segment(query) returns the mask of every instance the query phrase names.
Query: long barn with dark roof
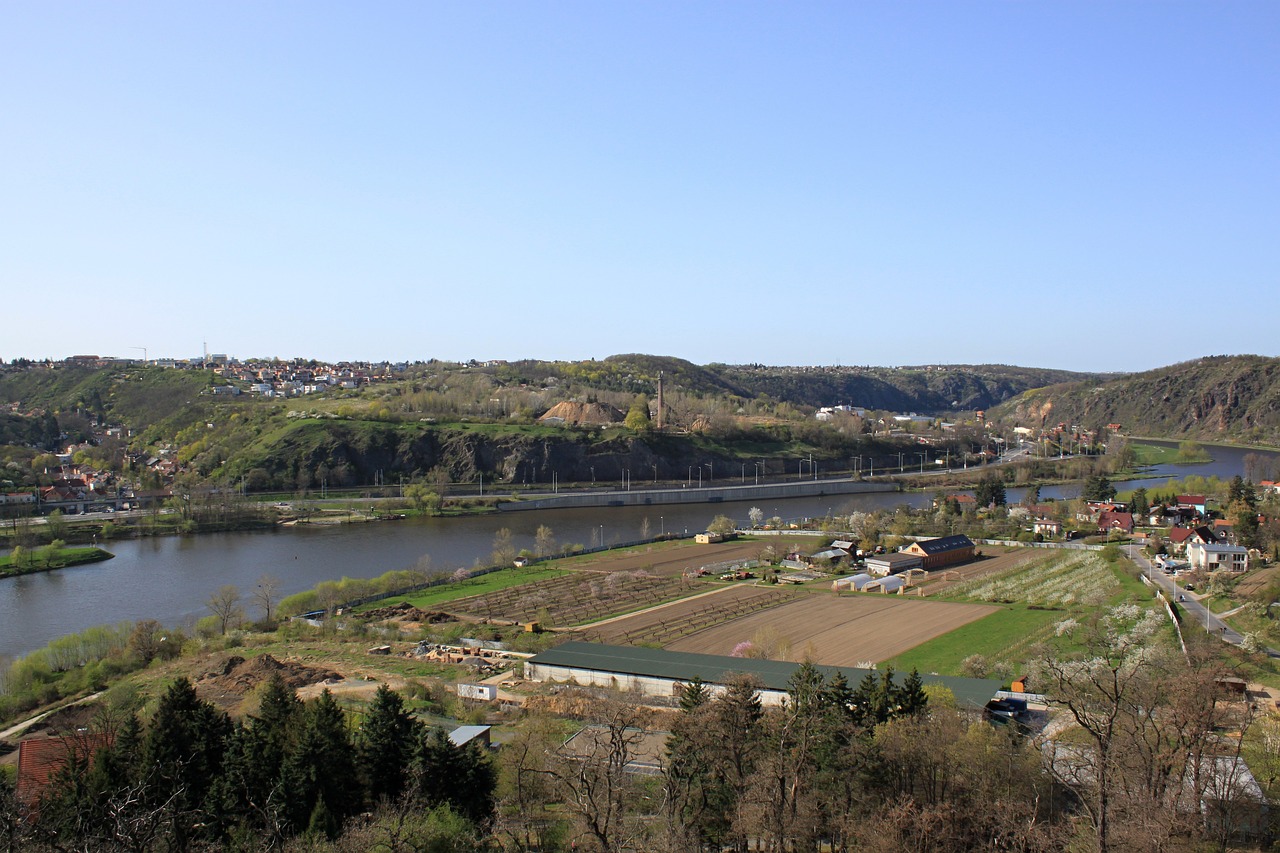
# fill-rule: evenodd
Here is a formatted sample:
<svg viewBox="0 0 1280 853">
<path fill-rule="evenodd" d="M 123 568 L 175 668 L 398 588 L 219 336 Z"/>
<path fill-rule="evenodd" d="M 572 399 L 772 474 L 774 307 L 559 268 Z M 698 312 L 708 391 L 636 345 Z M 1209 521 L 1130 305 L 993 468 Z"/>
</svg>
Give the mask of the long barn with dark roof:
<svg viewBox="0 0 1280 853">
<path fill-rule="evenodd" d="M 646 648 L 571 641 L 541 653 L 525 661 L 524 677 L 531 681 L 570 682 L 584 686 L 605 687 L 653 696 L 673 697 L 696 676 L 706 683 L 713 694 L 722 690 L 732 675 L 740 673 L 755 677 L 761 683 L 760 698 L 763 705 L 779 705 L 787 695 L 788 682 L 800 664 L 794 662 L 741 658 Z M 993 698 L 1002 685 L 997 680 L 939 676 L 920 674 L 925 686 L 933 684 L 948 688 L 962 705 L 980 708 Z M 857 685 L 867 673 L 865 669 L 819 665 L 817 669 L 828 679 L 841 672 L 851 685 Z M 904 673 L 897 673 L 894 680 L 900 683 Z"/>
</svg>

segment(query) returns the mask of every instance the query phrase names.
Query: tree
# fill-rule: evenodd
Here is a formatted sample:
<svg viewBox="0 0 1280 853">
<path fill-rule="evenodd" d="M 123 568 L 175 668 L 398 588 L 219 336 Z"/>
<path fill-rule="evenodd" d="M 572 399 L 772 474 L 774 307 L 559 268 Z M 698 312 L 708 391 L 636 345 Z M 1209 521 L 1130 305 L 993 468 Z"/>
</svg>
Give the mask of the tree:
<svg viewBox="0 0 1280 853">
<path fill-rule="evenodd" d="M 491 557 L 492 563 L 496 565 L 505 565 L 510 563 L 516 555 L 516 550 L 514 546 L 510 529 L 504 527 L 496 531 L 493 539 Z"/>
<path fill-rule="evenodd" d="M 476 823 L 483 823 L 492 816 L 497 780 L 495 769 L 476 740 L 461 746 L 455 745 L 441 729 L 429 730 L 421 729 L 411 765 L 414 797 L 429 808 L 445 804 Z"/>
<path fill-rule="evenodd" d="M 981 507 L 1006 506 L 1006 495 L 1004 482 L 993 473 L 987 473 L 978 484 L 975 490 L 975 503 Z"/>
<path fill-rule="evenodd" d="M 431 492 L 426 485 L 418 483 L 413 483 L 404 487 L 404 495 L 415 509 L 422 511 L 425 505 L 427 496 Z"/>
<path fill-rule="evenodd" d="M 296 739 L 284 761 L 282 771 L 283 789 L 289 793 L 286 808 L 289 823 L 296 832 L 317 825 L 327 830 L 334 825 L 341 826 L 346 818 L 356 813 L 363 803 L 356 768 L 355 752 L 349 736 L 344 714 L 327 688 L 320 697 L 307 703 L 302 712 Z"/>
<path fill-rule="evenodd" d="M 220 629 L 220 634 L 225 635 L 229 627 L 239 624 L 243 617 L 240 592 L 236 586 L 228 584 L 221 587 L 209 597 L 206 603 L 209 608 L 217 618 Z"/>
<path fill-rule="evenodd" d="M 535 534 L 535 552 L 537 556 L 542 557 L 548 556 L 556 552 L 556 543 L 552 528 L 544 524 L 538 527 Z"/>
<path fill-rule="evenodd" d="M 1082 498 L 1086 501 L 1111 501 L 1116 495 L 1116 489 L 1104 473 L 1088 478 L 1082 490 Z"/>
<path fill-rule="evenodd" d="M 633 402 L 624 420 L 624 425 L 627 429 L 637 432 L 648 432 L 652 427 L 649 412 L 648 399 L 641 395 Z"/>
<path fill-rule="evenodd" d="M 400 695 L 383 684 L 378 689 L 361 724 L 357 742 L 357 753 L 370 798 L 375 802 L 396 799 L 405 789 L 410 765 L 418 739 L 418 723 L 406 712 Z"/>
<path fill-rule="evenodd" d="M 270 574 L 264 574 L 258 580 L 252 597 L 263 613 L 263 622 L 270 624 L 272 620 L 275 604 L 278 598 L 281 581 Z"/>
<path fill-rule="evenodd" d="M 708 526 L 708 532 L 727 538 L 733 535 L 736 529 L 736 526 L 733 520 L 723 515 L 717 515 Z"/>
<path fill-rule="evenodd" d="M 180 850 L 199 820 L 198 811 L 212 783 L 220 774 L 226 745 L 232 729 L 230 718 L 210 703 L 200 700 L 191 682 L 184 677 L 172 683 L 160 700 L 141 746 L 141 768 L 149 777 L 147 803 L 157 807 L 167 804 L 168 833 Z"/>
<path fill-rule="evenodd" d="M 1130 509 L 1136 519 L 1146 516 L 1150 508 L 1150 502 L 1147 491 L 1145 487 L 1138 487 L 1132 494 L 1130 500 Z"/>
<path fill-rule="evenodd" d="M 765 517 L 764 511 L 758 507 L 751 507 L 748 512 L 748 517 L 752 528 L 758 528 L 763 524 Z"/>
<path fill-rule="evenodd" d="M 1050 747 L 1048 766 L 1054 777 L 1077 794 L 1092 823 L 1099 853 L 1125 846 L 1117 840 L 1117 812 L 1136 819 L 1154 805 L 1186 796 L 1181 787 L 1189 766 L 1200 764 L 1186 749 L 1204 735 L 1203 718 L 1183 728 L 1182 735 L 1162 728 L 1185 714 L 1171 713 L 1173 693 L 1186 690 L 1170 656 L 1152 647 L 1151 639 L 1163 626 L 1158 610 L 1141 611 L 1136 605 L 1120 605 L 1087 626 L 1061 624 L 1060 634 L 1071 637 L 1080 651 L 1067 654 L 1047 652 L 1036 662 L 1035 673 L 1052 703 L 1066 710 L 1085 737 L 1085 743 L 1059 742 Z M 1125 797 L 1139 789 L 1144 794 L 1138 807 L 1126 810 Z M 1158 819 L 1168 823 L 1169 814 Z M 1168 685 L 1179 685 L 1170 693 Z"/>
</svg>

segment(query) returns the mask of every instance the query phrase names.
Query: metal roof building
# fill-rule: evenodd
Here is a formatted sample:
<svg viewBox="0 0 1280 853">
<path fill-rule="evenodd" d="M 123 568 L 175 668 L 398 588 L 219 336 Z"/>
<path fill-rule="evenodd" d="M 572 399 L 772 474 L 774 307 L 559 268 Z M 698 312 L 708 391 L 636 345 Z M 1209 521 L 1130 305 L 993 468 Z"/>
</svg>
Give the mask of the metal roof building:
<svg viewBox="0 0 1280 853">
<path fill-rule="evenodd" d="M 752 659 L 573 641 L 538 654 L 525 662 L 524 678 L 533 681 L 559 681 L 638 692 L 648 695 L 670 697 L 695 677 L 701 678 L 716 694 L 735 672 L 752 675 L 762 683 L 760 698 L 763 705 L 778 705 L 786 695 L 787 684 L 799 664 L 794 662 Z M 998 680 L 921 675 L 924 684 L 938 684 L 951 690 L 961 704 L 981 709 L 1002 686 Z M 852 686 L 856 686 L 868 672 L 864 669 L 818 665 L 817 669 L 828 679 L 841 672 Z M 895 673 L 895 681 L 900 681 L 904 673 Z"/>
</svg>

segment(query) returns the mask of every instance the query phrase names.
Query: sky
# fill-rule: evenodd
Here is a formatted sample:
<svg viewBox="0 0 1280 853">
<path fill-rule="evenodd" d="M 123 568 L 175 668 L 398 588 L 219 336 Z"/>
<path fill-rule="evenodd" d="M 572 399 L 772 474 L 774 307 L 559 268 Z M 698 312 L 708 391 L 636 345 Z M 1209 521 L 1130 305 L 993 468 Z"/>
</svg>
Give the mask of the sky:
<svg viewBox="0 0 1280 853">
<path fill-rule="evenodd" d="M 5 1 L 0 18 L 0 357 L 194 357 L 202 352 L 338 360 L 588 359 L 629 352 L 678 356 L 697 363 L 846 364 L 1003 363 L 1082 370 L 1137 371 L 1217 353 L 1280 355 L 1280 2 L 1258 2 L 624 2 L 58 2 Z"/>
</svg>

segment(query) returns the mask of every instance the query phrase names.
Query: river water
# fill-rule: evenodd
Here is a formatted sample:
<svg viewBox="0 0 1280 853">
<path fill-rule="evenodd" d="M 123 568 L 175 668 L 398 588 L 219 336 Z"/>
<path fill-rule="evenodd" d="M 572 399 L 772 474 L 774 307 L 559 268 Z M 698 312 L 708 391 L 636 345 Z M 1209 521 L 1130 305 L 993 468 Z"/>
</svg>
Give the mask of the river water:
<svg viewBox="0 0 1280 853">
<path fill-rule="evenodd" d="M 531 547 L 538 525 L 549 525 L 557 541 L 590 545 L 639 539 L 646 517 L 652 532 L 703 530 L 715 515 L 724 514 L 744 522 L 751 505 L 758 505 L 767 515 L 790 519 L 927 504 L 932 494 L 926 493 L 884 493 L 693 505 L 567 509 L 322 527 L 297 527 L 265 532 L 150 538 L 109 543 L 114 559 L 102 563 L 0 580 L 0 656 L 20 656 L 60 636 L 103 623 L 152 618 L 171 625 L 188 624 L 209 613 L 203 603 L 221 586 L 232 583 L 248 596 L 264 573 L 279 579 L 281 596 L 309 589 L 321 581 L 343 577 L 373 578 L 387 571 L 413 567 L 427 556 L 433 568 L 453 569 L 487 561 L 497 529 L 510 528 L 516 548 Z M 1123 483 L 1120 488 L 1161 487 L 1170 479 L 1194 474 L 1230 477 L 1243 472 L 1245 449 L 1209 447 L 1213 463 L 1157 466 L 1148 479 Z M 1042 498 L 1078 497 L 1079 486 L 1043 487 Z M 1021 501 L 1023 490 L 1010 489 L 1009 502 Z"/>
</svg>

